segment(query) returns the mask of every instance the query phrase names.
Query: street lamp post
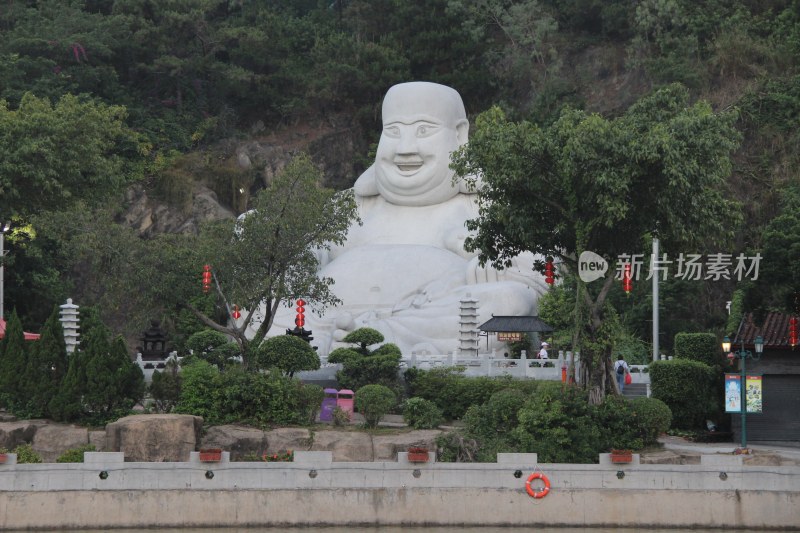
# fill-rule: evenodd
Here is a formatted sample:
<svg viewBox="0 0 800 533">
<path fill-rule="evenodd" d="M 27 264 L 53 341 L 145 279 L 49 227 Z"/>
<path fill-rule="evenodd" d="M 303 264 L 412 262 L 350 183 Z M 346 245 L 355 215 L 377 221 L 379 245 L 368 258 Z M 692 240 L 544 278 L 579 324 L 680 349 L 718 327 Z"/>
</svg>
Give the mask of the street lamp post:
<svg viewBox="0 0 800 533">
<path fill-rule="evenodd" d="M 731 352 L 731 342 L 729 337 L 725 336 L 722 343 L 722 347 L 723 351 L 728 353 L 727 357 L 732 362 L 735 357 L 741 360 L 740 371 L 740 376 L 741 398 L 740 404 L 741 422 L 741 449 L 747 450 L 746 421 L 747 404 L 746 367 L 746 361 L 748 357 L 756 361 L 760 360 L 763 350 L 764 342 L 762 336 L 757 336 L 754 341 L 755 353 L 744 349 L 744 340 L 741 338 L 741 349 L 737 352 Z"/>
<path fill-rule="evenodd" d="M 6 222 L 4 225 L 0 226 L 0 320 L 2 320 L 4 316 L 4 255 L 5 257 L 4 242 L 5 234 L 10 228 L 10 222 Z"/>
</svg>

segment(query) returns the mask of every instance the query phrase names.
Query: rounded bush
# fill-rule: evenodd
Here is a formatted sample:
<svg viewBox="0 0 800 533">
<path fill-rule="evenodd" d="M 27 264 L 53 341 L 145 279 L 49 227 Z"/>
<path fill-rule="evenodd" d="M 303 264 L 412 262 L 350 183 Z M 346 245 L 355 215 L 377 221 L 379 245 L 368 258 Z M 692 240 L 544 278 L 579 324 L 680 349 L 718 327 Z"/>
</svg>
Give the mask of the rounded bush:
<svg viewBox="0 0 800 533">
<path fill-rule="evenodd" d="M 672 421 L 672 413 L 669 407 L 662 401 L 658 399 L 642 397 L 631 400 L 633 410 L 635 414 L 639 433 L 642 440 L 645 445 L 655 444 L 659 435 L 665 432 L 670 428 Z"/>
<path fill-rule="evenodd" d="M 26 443 L 18 446 L 11 452 L 17 454 L 17 464 L 36 463 L 43 463 L 42 457 L 38 453 L 33 450 L 32 445 Z"/>
<path fill-rule="evenodd" d="M 434 402 L 419 397 L 415 397 L 407 400 L 404 405 L 403 412 L 403 416 L 404 420 L 407 424 L 415 429 L 436 429 L 444 420 L 441 410 L 436 405 Z"/>
<path fill-rule="evenodd" d="M 366 426 L 372 428 L 376 427 L 384 415 L 390 411 L 396 404 L 396 397 L 393 391 L 384 385 L 372 384 L 374 385 L 366 385 L 357 390 L 355 396 L 355 408 L 365 417 Z"/>
</svg>

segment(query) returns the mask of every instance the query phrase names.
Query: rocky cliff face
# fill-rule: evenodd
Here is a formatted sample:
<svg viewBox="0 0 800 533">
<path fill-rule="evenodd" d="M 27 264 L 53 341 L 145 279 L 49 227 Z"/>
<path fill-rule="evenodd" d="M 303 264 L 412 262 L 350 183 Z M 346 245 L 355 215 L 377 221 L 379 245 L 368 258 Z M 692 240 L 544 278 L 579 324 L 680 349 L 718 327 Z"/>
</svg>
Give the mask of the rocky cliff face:
<svg viewBox="0 0 800 533">
<path fill-rule="evenodd" d="M 301 124 L 267 134 L 260 132 L 245 140 L 230 139 L 222 141 L 209 148 L 182 157 L 160 175 L 154 177 L 146 184 L 137 184 L 126 193 L 127 207 L 121 217 L 122 221 L 138 231 L 141 236 L 148 237 L 163 233 L 197 233 L 202 222 L 234 217 L 247 209 L 250 197 L 269 184 L 297 152 L 307 152 L 322 171 L 325 186 L 340 190 L 350 187 L 363 169 L 366 149 L 362 144 L 359 127 L 347 121 L 340 121 L 316 125 Z M 158 194 L 158 188 L 170 190 L 169 194 Z"/>
</svg>

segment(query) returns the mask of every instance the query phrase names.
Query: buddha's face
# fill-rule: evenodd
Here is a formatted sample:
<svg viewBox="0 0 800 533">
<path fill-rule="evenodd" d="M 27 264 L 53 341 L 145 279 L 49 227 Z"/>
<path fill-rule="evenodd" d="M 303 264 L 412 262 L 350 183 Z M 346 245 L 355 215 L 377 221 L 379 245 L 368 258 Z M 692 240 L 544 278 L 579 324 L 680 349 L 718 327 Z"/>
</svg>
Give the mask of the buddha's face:
<svg viewBox="0 0 800 533">
<path fill-rule="evenodd" d="M 419 206 L 441 203 L 458 194 L 458 187 L 452 184 L 453 171 L 449 169 L 450 153 L 466 142 L 468 126 L 460 96 L 451 88 L 427 82 L 411 82 L 392 87 L 386 95 L 383 105 L 383 132 L 377 149 L 375 170 L 378 191 L 385 199 L 394 204 Z"/>
</svg>

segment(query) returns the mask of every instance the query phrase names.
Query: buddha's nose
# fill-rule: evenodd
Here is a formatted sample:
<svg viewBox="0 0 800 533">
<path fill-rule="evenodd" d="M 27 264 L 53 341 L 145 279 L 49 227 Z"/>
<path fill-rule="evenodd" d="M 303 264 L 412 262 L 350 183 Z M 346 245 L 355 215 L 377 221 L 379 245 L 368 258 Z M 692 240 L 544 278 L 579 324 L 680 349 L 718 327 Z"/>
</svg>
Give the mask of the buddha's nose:
<svg viewBox="0 0 800 533">
<path fill-rule="evenodd" d="M 416 136 L 414 134 L 412 130 L 406 130 L 401 132 L 399 140 L 397 147 L 397 153 L 402 154 L 413 154 L 418 152 Z"/>
</svg>

